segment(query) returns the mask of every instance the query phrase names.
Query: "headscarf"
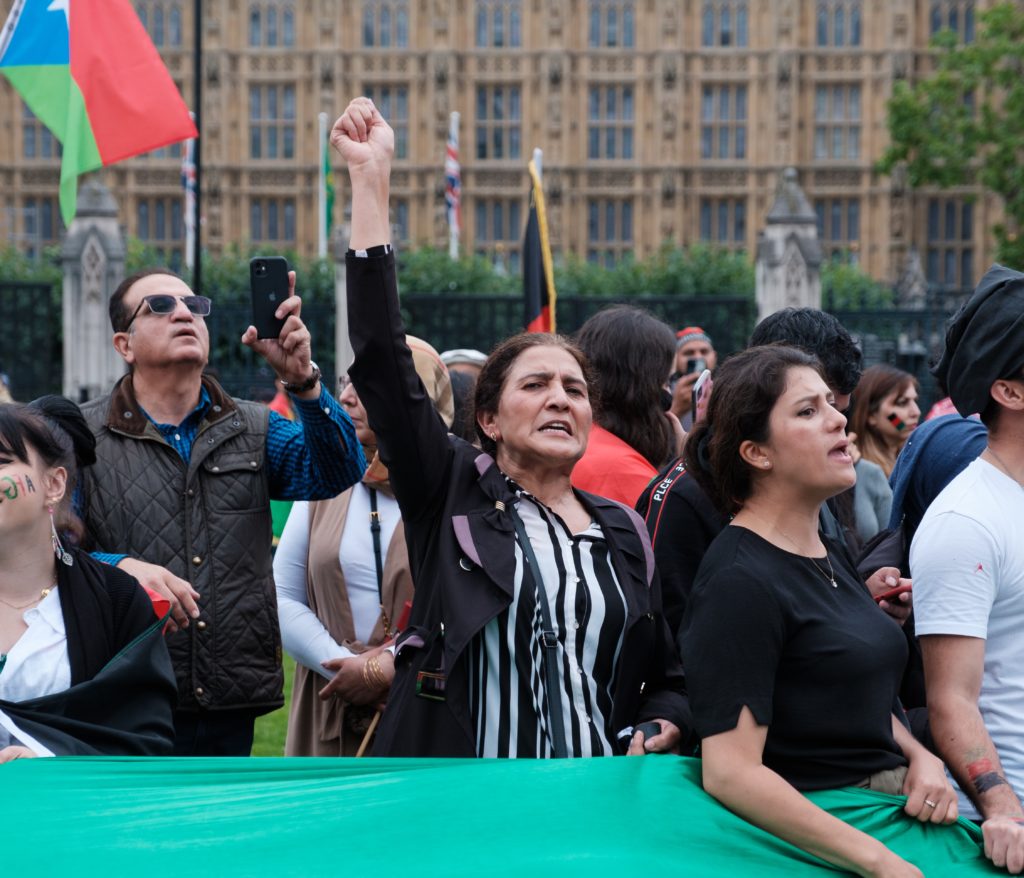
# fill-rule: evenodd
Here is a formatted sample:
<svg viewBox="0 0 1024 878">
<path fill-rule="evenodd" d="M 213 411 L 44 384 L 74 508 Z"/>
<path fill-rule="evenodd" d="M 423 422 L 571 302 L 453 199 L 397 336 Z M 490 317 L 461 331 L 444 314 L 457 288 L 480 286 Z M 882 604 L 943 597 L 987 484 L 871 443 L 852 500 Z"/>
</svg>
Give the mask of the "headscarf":
<svg viewBox="0 0 1024 878">
<path fill-rule="evenodd" d="M 986 273 L 968 300 L 953 317 L 948 325 L 943 356 L 932 372 L 947 389 L 958 412 L 965 417 L 973 413 L 984 412 L 991 398 L 989 389 L 996 380 L 1007 377 L 1024 366 L 1024 274 L 995 263 Z"/>
<path fill-rule="evenodd" d="M 447 368 L 437 351 L 428 343 L 408 334 L 405 339 L 412 354 L 415 369 L 425 390 L 447 427 L 451 427 L 454 416 L 454 405 L 451 382 Z M 391 493 L 387 467 L 381 462 L 376 446 L 364 446 L 365 456 L 370 462 L 362 480 L 368 486 Z"/>
</svg>

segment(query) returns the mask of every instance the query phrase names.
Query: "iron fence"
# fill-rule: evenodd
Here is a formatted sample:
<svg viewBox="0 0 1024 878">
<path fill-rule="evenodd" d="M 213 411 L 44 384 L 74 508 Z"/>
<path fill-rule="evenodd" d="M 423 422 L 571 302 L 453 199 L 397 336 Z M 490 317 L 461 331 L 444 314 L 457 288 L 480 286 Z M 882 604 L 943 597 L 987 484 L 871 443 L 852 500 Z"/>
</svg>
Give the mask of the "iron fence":
<svg viewBox="0 0 1024 878">
<path fill-rule="evenodd" d="M 11 393 L 17 400 L 30 400 L 47 393 L 59 393 L 62 385 L 62 317 L 60 288 L 43 283 L 16 282 L 0 282 L 0 319 L 4 327 L 3 338 L 0 342 L 0 371 L 9 376 Z"/>
<path fill-rule="evenodd" d="M 929 290 L 919 308 L 833 308 L 826 292 L 824 305 L 860 343 L 864 356 L 865 367 L 877 364 L 892 365 L 915 376 L 919 385 L 919 403 L 923 416 L 931 405 L 945 395 L 931 374 L 930 367 L 942 354 L 948 319 L 970 295 L 970 289 L 935 288 Z"/>
<path fill-rule="evenodd" d="M 834 307 L 827 290 L 824 305 L 861 341 L 866 365 L 889 363 L 914 374 L 920 383 L 923 410 L 941 395 L 927 368 L 941 353 L 947 319 L 970 290 L 931 290 L 920 308 Z M 8 330 L 0 346 L 0 371 L 10 375 L 13 394 L 21 400 L 60 391 L 62 380 L 62 329 L 60 288 L 38 283 L 0 282 L 0 314 Z M 400 300 L 408 331 L 432 343 L 439 350 L 468 347 L 486 351 L 523 327 L 523 301 L 520 295 L 449 293 L 404 293 Z M 710 334 L 721 357 L 744 347 L 756 320 L 756 305 L 750 296 L 683 297 L 667 295 L 643 295 L 626 298 L 563 296 L 558 299 L 559 331 L 571 334 L 599 309 L 621 302 L 646 308 L 674 328 L 698 324 Z M 274 375 L 263 359 L 240 344 L 240 336 L 251 320 L 249 301 L 218 302 L 209 318 L 212 368 L 230 393 L 250 399 L 272 391 Z M 302 313 L 312 334 L 314 355 L 331 387 L 336 376 L 334 357 L 335 308 L 332 302 L 306 302 Z"/>
</svg>

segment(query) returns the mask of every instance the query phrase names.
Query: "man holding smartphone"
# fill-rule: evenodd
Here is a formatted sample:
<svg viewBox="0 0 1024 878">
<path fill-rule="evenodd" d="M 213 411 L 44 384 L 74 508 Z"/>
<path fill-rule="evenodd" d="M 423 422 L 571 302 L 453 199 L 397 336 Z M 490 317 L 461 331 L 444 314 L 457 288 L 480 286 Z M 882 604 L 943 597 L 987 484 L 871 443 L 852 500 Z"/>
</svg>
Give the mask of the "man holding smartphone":
<svg viewBox="0 0 1024 878">
<path fill-rule="evenodd" d="M 958 412 L 966 416 L 977 411 L 988 430 L 987 446 L 977 458 L 952 480 L 927 509 L 913 539 L 910 553 L 917 623 L 924 664 L 930 723 L 936 746 L 960 788 L 960 813 L 981 823 L 986 857 L 1015 875 L 1024 869 L 1024 736 L 1024 638 L 1020 635 L 1024 624 L 1024 273 L 994 265 L 949 325 L 944 355 L 933 373 L 947 387 Z"/>
<path fill-rule="evenodd" d="M 684 430 L 689 430 L 692 425 L 694 417 L 692 409 L 693 390 L 696 382 L 705 369 L 713 371 L 717 364 L 717 355 L 709 335 L 699 326 L 688 326 L 677 332 L 675 370 L 670 379 L 672 394 L 671 412 L 679 418 Z"/>
<path fill-rule="evenodd" d="M 311 359 L 310 334 L 301 319 L 294 272 L 288 275 L 289 294 L 275 310 L 283 325 L 278 338 L 260 339 L 251 325 L 240 340 L 265 358 L 290 394 L 301 420 L 292 423 L 260 404 L 232 398 L 205 372 L 210 344 L 205 318 L 214 306 L 166 268 L 138 272 L 121 283 L 109 301 L 114 345 L 130 369 L 109 394 L 82 407 L 97 440 L 97 463 L 83 472 L 83 511 L 91 547 L 172 602 L 173 620 L 168 642 L 179 684 L 175 755 L 249 755 L 255 717 L 283 704 L 281 652 L 272 569 L 270 499 L 330 499 L 360 479 L 367 463 L 349 417 L 320 381 L 320 372 Z"/>
</svg>

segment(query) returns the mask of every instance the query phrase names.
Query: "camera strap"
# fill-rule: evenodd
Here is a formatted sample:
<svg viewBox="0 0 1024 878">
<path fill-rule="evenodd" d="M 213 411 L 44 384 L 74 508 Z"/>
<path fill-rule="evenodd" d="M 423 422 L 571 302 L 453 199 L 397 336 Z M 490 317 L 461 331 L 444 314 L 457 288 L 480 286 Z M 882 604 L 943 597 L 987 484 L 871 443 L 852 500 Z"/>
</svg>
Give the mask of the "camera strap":
<svg viewBox="0 0 1024 878">
<path fill-rule="evenodd" d="M 525 564 L 524 574 L 529 576 L 535 587 L 535 598 L 540 608 L 542 625 L 541 640 L 541 659 L 545 676 L 549 718 L 550 736 L 554 758 L 566 758 L 568 754 L 566 746 L 560 682 L 558 668 L 558 638 L 552 622 L 547 596 L 537 559 L 521 518 L 513 506 L 509 504 L 508 508 L 524 558 Z"/>
</svg>

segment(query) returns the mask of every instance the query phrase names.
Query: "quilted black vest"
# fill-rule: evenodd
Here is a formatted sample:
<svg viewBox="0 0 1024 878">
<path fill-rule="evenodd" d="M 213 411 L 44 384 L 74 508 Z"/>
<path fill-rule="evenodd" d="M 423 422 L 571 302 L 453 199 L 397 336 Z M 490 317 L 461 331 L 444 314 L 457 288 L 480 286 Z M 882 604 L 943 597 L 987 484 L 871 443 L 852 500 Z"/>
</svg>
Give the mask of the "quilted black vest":
<svg viewBox="0 0 1024 878">
<path fill-rule="evenodd" d="M 198 590 L 201 618 L 167 639 L 178 683 L 180 710 L 249 708 L 262 713 L 283 705 L 281 646 L 272 569 L 272 526 L 266 457 L 267 407 L 229 397 L 215 381 L 202 379 L 213 402 L 199 428 L 187 465 L 147 418 L 135 399 L 130 375 L 119 381 L 110 395 L 85 404 L 82 409 L 97 440 L 97 463 L 83 472 L 84 510 L 88 536 L 95 550 L 129 555 L 163 566 Z"/>
</svg>

